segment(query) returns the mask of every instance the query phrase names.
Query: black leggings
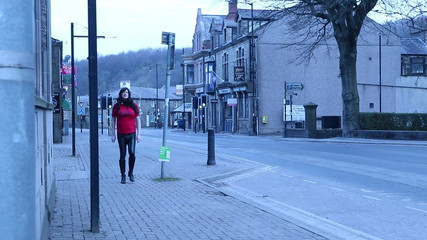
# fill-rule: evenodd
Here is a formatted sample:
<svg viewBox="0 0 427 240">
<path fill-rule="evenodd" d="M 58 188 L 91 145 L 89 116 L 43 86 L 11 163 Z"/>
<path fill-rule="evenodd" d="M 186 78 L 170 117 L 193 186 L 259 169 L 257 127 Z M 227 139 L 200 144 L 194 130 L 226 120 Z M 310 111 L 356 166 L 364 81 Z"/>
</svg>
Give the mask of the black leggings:
<svg viewBox="0 0 427 240">
<path fill-rule="evenodd" d="M 117 140 L 118 140 L 119 147 L 120 151 L 120 165 L 121 173 L 125 175 L 125 163 L 126 151 L 126 147 L 127 145 L 129 156 L 129 171 L 128 175 L 132 175 L 135 163 L 135 154 L 136 134 L 134 133 L 130 133 L 128 134 L 118 134 Z"/>
</svg>

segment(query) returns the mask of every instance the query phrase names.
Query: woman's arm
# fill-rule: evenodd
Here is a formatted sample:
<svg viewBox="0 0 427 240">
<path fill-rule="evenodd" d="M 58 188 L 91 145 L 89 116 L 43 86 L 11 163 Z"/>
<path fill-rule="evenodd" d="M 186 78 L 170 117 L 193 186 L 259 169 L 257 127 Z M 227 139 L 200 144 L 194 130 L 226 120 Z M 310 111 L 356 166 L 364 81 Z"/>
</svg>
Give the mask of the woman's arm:
<svg viewBox="0 0 427 240">
<path fill-rule="evenodd" d="M 141 127 L 140 118 L 141 117 L 137 116 L 135 118 L 136 129 L 137 141 L 138 143 L 141 139 L 141 134 L 140 136 L 141 131 Z"/>
<path fill-rule="evenodd" d="M 112 121 L 111 130 L 112 134 L 111 138 L 112 142 L 115 142 L 116 138 L 116 130 L 115 132 L 117 118 L 116 117 L 112 117 Z"/>
</svg>

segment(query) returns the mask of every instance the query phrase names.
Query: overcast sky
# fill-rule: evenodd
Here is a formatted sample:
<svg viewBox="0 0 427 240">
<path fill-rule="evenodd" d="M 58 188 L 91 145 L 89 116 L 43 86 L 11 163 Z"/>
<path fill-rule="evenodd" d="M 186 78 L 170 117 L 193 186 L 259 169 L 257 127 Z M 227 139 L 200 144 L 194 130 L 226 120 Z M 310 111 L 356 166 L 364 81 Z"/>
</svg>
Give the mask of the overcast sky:
<svg viewBox="0 0 427 240">
<path fill-rule="evenodd" d="M 196 22 L 197 9 L 201 8 L 203 14 L 227 14 L 228 10 L 228 2 L 224 0 L 97 0 L 97 27 L 98 35 L 106 36 L 106 39 L 98 39 L 98 54 L 104 56 L 110 54 L 117 54 L 121 52 L 136 51 L 146 48 L 158 48 L 167 46 L 161 44 L 161 31 L 172 32 L 176 33 L 176 48 L 191 47 L 191 43 Z M 87 13 L 87 4 L 88 0 L 51 0 L 52 37 L 54 38 L 63 41 L 64 47 L 63 51 L 65 56 L 70 54 L 71 50 L 70 36 L 71 36 L 70 24 L 74 21 L 74 35 L 87 35 L 87 28 L 88 24 Z M 75 38 L 75 60 L 86 59 L 88 55 L 87 42 L 87 38 Z M 242 8 L 247 8 L 246 4 L 238 4 Z"/>
</svg>

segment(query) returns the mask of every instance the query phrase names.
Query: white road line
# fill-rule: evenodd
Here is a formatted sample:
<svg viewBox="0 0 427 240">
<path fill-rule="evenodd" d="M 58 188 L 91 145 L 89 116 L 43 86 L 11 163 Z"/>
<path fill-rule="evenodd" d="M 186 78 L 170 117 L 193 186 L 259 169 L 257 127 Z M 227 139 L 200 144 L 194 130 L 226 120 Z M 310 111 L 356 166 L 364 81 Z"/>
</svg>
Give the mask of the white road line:
<svg viewBox="0 0 427 240">
<path fill-rule="evenodd" d="M 417 211 L 425 213 L 427 213 L 427 211 L 425 210 L 420 209 L 416 208 L 412 208 L 412 207 L 405 206 L 405 208 Z"/>
<path fill-rule="evenodd" d="M 334 187 L 330 187 L 330 188 L 335 190 L 344 192 L 345 190 L 338 188 Z"/>
<path fill-rule="evenodd" d="M 381 199 L 369 196 L 365 195 L 362 195 L 366 198 L 373 199 L 373 200 L 382 201 Z"/>
<path fill-rule="evenodd" d="M 308 182 L 314 184 L 316 184 L 316 182 L 308 180 L 304 180 L 302 181 Z"/>
</svg>

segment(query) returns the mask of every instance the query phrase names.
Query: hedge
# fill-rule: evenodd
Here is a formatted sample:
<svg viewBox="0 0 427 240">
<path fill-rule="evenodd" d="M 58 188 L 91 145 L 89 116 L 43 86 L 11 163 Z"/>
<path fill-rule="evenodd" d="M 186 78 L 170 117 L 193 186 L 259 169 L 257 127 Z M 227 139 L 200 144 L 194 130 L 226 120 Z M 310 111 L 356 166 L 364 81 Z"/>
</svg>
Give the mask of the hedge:
<svg viewBox="0 0 427 240">
<path fill-rule="evenodd" d="M 360 113 L 360 122 L 359 122 L 361 130 L 397 130 L 420 131 L 427 131 L 427 114 L 420 114 L 414 113 L 410 114 L 402 113 Z"/>
</svg>

